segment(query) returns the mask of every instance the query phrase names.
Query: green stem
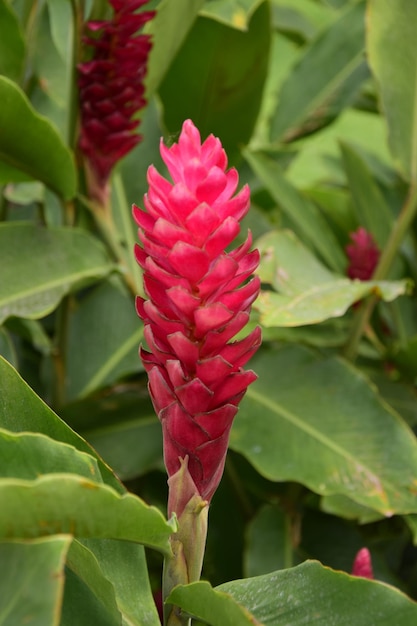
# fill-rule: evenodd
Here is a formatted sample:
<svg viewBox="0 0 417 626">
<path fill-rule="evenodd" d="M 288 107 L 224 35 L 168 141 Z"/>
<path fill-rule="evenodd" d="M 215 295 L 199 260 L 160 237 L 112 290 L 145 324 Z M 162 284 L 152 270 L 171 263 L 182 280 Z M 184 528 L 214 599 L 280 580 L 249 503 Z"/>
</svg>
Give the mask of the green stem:
<svg viewBox="0 0 417 626">
<path fill-rule="evenodd" d="M 89 209 L 93 216 L 96 224 L 115 261 L 119 264 L 123 278 L 127 286 L 133 295 L 136 296 L 138 292 L 134 277 L 129 270 L 125 257 L 125 251 L 120 243 L 117 230 L 109 207 L 101 205 L 94 201 L 89 199 L 82 195 L 78 195 L 78 199 Z"/>
<path fill-rule="evenodd" d="M 176 514 L 178 523 L 177 531 L 170 536 L 172 555 L 165 558 L 163 576 L 164 626 L 189 626 L 190 618 L 182 613 L 181 608 L 165 602 L 176 585 L 185 585 L 200 580 L 206 541 L 209 503 L 200 496 L 188 469 L 188 457 L 181 459 L 180 469 L 169 478 L 168 515 Z"/>
<path fill-rule="evenodd" d="M 164 602 L 169 596 L 174 587 L 198 581 L 200 578 L 206 543 L 208 510 L 208 503 L 198 495 L 194 495 L 187 504 L 178 521 L 178 531 L 171 536 L 172 556 L 165 559 L 163 573 L 163 594 Z M 164 626 L 190 626 L 190 618 L 182 613 L 178 607 L 170 604 L 164 604 Z"/>
<path fill-rule="evenodd" d="M 371 280 L 384 280 L 387 276 L 405 235 L 413 220 L 417 211 L 417 184 L 413 184 L 410 188 L 407 199 L 396 222 L 386 245 L 381 255 L 380 260 Z M 344 351 L 344 356 L 348 359 L 354 361 L 357 355 L 360 340 L 366 329 L 375 306 L 378 301 L 377 296 L 369 296 L 364 302 L 358 310 L 355 318 L 350 336 Z"/>
</svg>

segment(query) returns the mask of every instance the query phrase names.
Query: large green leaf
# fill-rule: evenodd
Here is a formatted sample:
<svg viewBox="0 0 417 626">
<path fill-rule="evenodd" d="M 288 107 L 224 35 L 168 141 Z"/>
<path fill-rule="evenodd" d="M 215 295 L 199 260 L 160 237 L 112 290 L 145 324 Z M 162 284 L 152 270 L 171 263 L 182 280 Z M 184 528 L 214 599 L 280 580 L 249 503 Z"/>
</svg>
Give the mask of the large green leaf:
<svg viewBox="0 0 417 626">
<path fill-rule="evenodd" d="M 72 540 L 71 536 L 62 535 L 26 541 L 15 541 L 7 543 L 0 542 L 0 560 L 2 568 L 2 574 L 0 578 L 0 623 L 5 626 L 59 626 L 59 617 L 64 585 L 64 568 L 66 556 Z"/>
<path fill-rule="evenodd" d="M 308 561 L 298 566 L 256 578 L 226 583 L 217 588 L 221 592 L 229 594 L 238 602 L 248 608 L 260 622 L 266 626 L 299 626 L 310 623 L 314 615 L 314 625 L 321 626 L 368 626 L 372 625 L 385 626 L 413 626 L 417 619 L 417 604 L 396 588 L 376 581 L 353 577 L 341 572 L 334 571 L 314 561 Z"/>
<path fill-rule="evenodd" d="M 373 624 L 380 626 L 413 626 L 417 619 L 417 604 L 398 590 L 385 584 L 331 570 L 314 561 L 308 561 L 296 567 L 253 578 L 226 583 L 214 589 L 206 581 L 176 587 L 169 597 L 170 601 L 180 606 L 184 611 L 197 617 L 210 626 L 255 626 L 300 626 L 311 623 L 312 617 L 318 626 L 369 626 Z"/>
<path fill-rule="evenodd" d="M 331 269 L 342 272 L 346 262 L 343 252 L 334 234 L 317 208 L 308 198 L 300 193 L 287 179 L 278 163 L 262 153 L 245 150 L 244 155 L 250 166 L 265 186 L 279 206 L 294 226 L 296 231 L 312 244 Z"/>
<path fill-rule="evenodd" d="M 122 376 L 139 371 L 142 367 L 138 354 L 138 347 L 143 335 L 143 325 L 136 313 L 133 299 L 119 283 L 109 281 L 103 283 L 78 303 L 74 309 L 69 325 L 68 334 L 67 371 L 68 399 L 84 396 L 105 385 L 112 383 Z M 101 314 L 106 311 L 105 317 Z"/>
<path fill-rule="evenodd" d="M 337 358 L 321 358 L 301 347 L 289 346 L 283 349 L 262 351 L 250 363 L 260 378 L 248 390 L 232 430 L 230 442 L 231 447 L 245 456 L 264 477 L 277 481 L 296 481 L 323 495 L 342 494 L 387 516 L 397 513 L 417 512 L 416 492 L 417 486 L 417 442 L 410 429 L 380 398 L 373 388 L 358 370 Z"/>
<path fill-rule="evenodd" d="M 8 166 L 44 183 L 65 199 L 70 199 L 76 194 L 76 171 L 73 155 L 63 143 L 57 131 L 49 120 L 38 114 L 32 106 L 23 92 L 10 80 L 5 77 L 0 76 L 0 126 L 2 130 L 0 137 L 0 161 L 4 161 Z"/>
<path fill-rule="evenodd" d="M 337 92 L 352 75 L 362 63 L 364 47 L 364 12 L 365 6 L 363 2 L 356 3 L 335 22 L 319 35 L 307 49 L 282 87 L 278 106 L 272 124 L 272 139 L 290 138 L 304 122 L 322 109 L 329 105 Z M 362 81 L 363 77 L 359 72 L 357 80 Z M 316 122 L 310 119 L 313 124 Z"/>
<path fill-rule="evenodd" d="M 92 552 L 78 541 L 74 540 L 68 553 L 65 590 L 63 604 L 61 626 L 70 626 L 75 623 L 79 626 L 88 626 L 94 622 L 102 626 L 122 626 L 122 617 L 117 605 L 114 587 L 104 574 L 97 560 Z"/>
<path fill-rule="evenodd" d="M 53 439 L 73 446 L 79 450 L 93 456 L 96 455 L 92 448 L 77 434 L 60 419 L 34 392 L 7 361 L 0 357 L 0 427 L 17 433 L 31 431 L 44 434 Z M 107 466 L 98 458 L 101 475 L 106 483 L 121 493 L 125 492 L 124 488 Z"/>
<path fill-rule="evenodd" d="M 270 39 L 270 17 L 269 4 L 264 1 L 253 15 L 247 31 L 243 32 L 226 26 L 215 20 L 199 17 L 161 85 L 160 93 L 164 107 L 164 120 L 169 131 L 176 134 L 180 129 L 184 120 L 190 117 L 199 129 L 203 138 L 212 133 L 220 138 L 231 162 L 238 156 L 241 145 L 249 142 L 261 103 L 263 86 L 266 78 Z"/>
<path fill-rule="evenodd" d="M 256 242 L 262 256 L 259 272 L 262 281 L 273 286 L 275 290 L 262 291 L 254 306 L 260 313 L 260 322 L 267 327 L 275 327 L 279 326 L 290 327 L 319 323 L 328 319 L 343 316 L 351 305 L 372 293 L 387 301 L 391 301 L 401 295 L 407 293 L 409 286 L 407 281 L 366 281 L 352 280 L 332 274 L 294 235 L 291 231 L 271 231 Z"/>
<path fill-rule="evenodd" d="M 60 228 L 47 229 L 33 224 L 12 222 L 0 224 L 0 323 L 11 316 L 27 317 L 33 319 L 42 317 L 51 312 L 72 288 L 81 286 L 108 274 L 113 270 L 114 266 L 101 243 L 92 235 L 80 229 Z"/>
<path fill-rule="evenodd" d="M 105 577 L 111 582 L 115 590 L 117 605 L 127 626 L 161 626 L 157 613 L 150 586 L 149 575 L 143 553 L 143 546 L 122 541 L 99 539 L 87 539 L 82 542 L 95 556 Z"/>
<path fill-rule="evenodd" d="M 148 97 L 156 90 L 181 46 L 189 30 L 193 24 L 199 10 L 204 5 L 204 0 L 178 0 L 174 3 L 169 0 L 162 0 L 158 7 L 157 15 L 146 25 L 144 32 L 151 34 L 153 46 L 148 63 L 146 83 Z"/>
<path fill-rule="evenodd" d="M 23 67 L 25 55 L 25 44 L 18 20 L 12 8 L 7 0 L 0 0 L 0 75 L 6 76 L 15 81 L 19 81 L 22 77 Z"/>
<path fill-rule="evenodd" d="M 0 510 L 0 537 L 7 539 L 20 538 L 30 538 L 59 533 L 70 533 L 77 537 L 91 537 L 128 540 L 149 546 L 166 554 L 170 554 L 169 535 L 176 530 L 174 521 L 166 522 L 159 510 L 146 504 L 136 496 L 129 494 L 120 495 L 112 488 L 72 474 L 48 474 L 34 481 L 28 481 L 16 479 L 0 479 L 0 500 L 8 504 Z"/>
<path fill-rule="evenodd" d="M 371 68 L 378 82 L 384 111 L 388 125 L 389 141 L 394 159 L 406 179 L 417 182 L 417 48 L 415 44 L 415 24 L 417 20 L 417 3 L 413 0 L 371 0 L 368 4 L 368 30 L 367 47 Z"/>
<path fill-rule="evenodd" d="M 54 440 L 42 434 L 30 433 L 23 433 L 15 434 L 0 428 L 0 477 L 34 479 L 43 474 L 49 473 L 70 472 L 101 483 L 102 479 L 97 461 L 94 457 L 78 450 L 72 446 Z"/>
</svg>

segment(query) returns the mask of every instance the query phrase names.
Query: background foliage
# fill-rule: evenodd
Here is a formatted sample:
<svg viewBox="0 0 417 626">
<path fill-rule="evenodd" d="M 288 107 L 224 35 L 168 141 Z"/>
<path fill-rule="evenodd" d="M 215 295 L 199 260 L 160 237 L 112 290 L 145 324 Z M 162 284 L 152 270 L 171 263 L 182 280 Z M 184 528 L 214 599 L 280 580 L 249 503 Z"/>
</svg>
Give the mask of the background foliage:
<svg viewBox="0 0 417 626">
<path fill-rule="evenodd" d="M 112 179 L 113 232 L 98 229 L 87 202 L 77 148 L 78 111 L 75 67 L 81 56 L 81 22 L 109 14 L 105 0 L 0 0 L 0 495 L 0 563 L 0 623 L 8 626 L 159 625 L 152 594 L 159 589 L 161 564 L 174 523 L 165 520 L 166 492 L 160 428 L 147 395 L 146 378 L 137 354 L 143 328 L 134 311 L 134 294 L 142 292 L 140 272 L 131 254 L 136 235 L 131 214 L 131 203 L 142 204 L 148 164 L 162 168 L 158 150 L 160 135 L 175 141 L 183 121 L 190 116 L 203 135 L 218 134 L 242 180 L 252 187 L 252 207 L 242 232 L 251 227 L 262 256 L 260 275 L 264 286 L 252 319 L 263 327 L 264 343 L 251 365 L 260 378 L 248 391 L 233 427 L 225 476 L 211 507 L 204 581 L 174 590 L 171 599 L 201 622 L 215 626 L 304 624 L 313 615 L 316 624 L 377 624 L 414 625 L 417 620 L 417 410 L 415 385 L 417 376 L 416 255 L 417 157 L 417 50 L 415 45 L 416 3 L 412 0 L 159 0 L 148 3 L 159 12 L 145 29 L 154 36 L 147 79 L 148 104 L 142 119 L 143 142 L 119 164 Z M 348 280 L 345 247 L 358 225 L 370 231 L 383 255 L 371 281 Z M 371 550 L 376 582 L 349 576 L 354 558 L 362 545 Z"/>
</svg>

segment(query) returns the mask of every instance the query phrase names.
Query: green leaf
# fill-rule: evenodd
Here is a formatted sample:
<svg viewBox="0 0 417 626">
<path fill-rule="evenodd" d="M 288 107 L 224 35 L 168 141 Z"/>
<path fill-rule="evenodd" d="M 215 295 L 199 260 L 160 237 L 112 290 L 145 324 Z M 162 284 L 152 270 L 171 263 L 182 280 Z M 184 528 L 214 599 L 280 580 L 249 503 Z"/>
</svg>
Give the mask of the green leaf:
<svg viewBox="0 0 417 626">
<path fill-rule="evenodd" d="M 31 431 L 41 433 L 55 440 L 68 444 L 89 455 L 96 456 L 92 448 L 77 434 L 62 421 L 34 392 L 7 361 L 0 357 L 0 426 L 15 433 Z M 99 457 L 97 457 L 100 471 L 104 481 L 120 493 L 125 493 L 125 489 Z"/>
<path fill-rule="evenodd" d="M 245 456 L 264 477 L 276 481 L 296 481 L 323 495 L 341 494 L 386 516 L 401 513 L 417 512 L 416 494 L 417 484 L 417 443 L 411 431 L 393 410 L 385 404 L 359 371 L 338 358 L 321 359 L 311 352 L 296 346 L 289 346 L 284 349 L 261 351 L 250 363 L 260 378 L 248 390 L 231 433 L 230 446 Z"/>
<path fill-rule="evenodd" d="M 44 202 L 45 196 L 45 190 L 43 185 L 38 182 L 27 182 L 25 183 L 11 184 L 6 187 L 4 191 L 4 196 L 9 202 L 20 205 L 29 205 L 33 203 L 40 203 Z"/>
<path fill-rule="evenodd" d="M 111 582 L 115 590 L 118 607 L 124 619 L 123 623 L 129 626 L 161 626 L 152 594 L 143 546 L 122 541 L 99 539 L 84 539 L 83 543 L 95 556 L 105 577 Z"/>
<path fill-rule="evenodd" d="M 0 0 L 0 74 L 9 78 L 14 81 L 18 82 L 22 77 L 25 55 L 25 44 L 18 19 L 8 1 L 6 0 Z"/>
<path fill-rule="evenodd" d="M 203 138 L 212 133 L 220 138 L 231 162 L 238 157 L 241 145 L 247 143 L 251 136 L 262 101 L 262 92 L 267 72 L 270 38 L 270 13 L 268 3 L 264 1 L 252 17 L 247 32 L 242 32 L 211 19 L 199 17 L 161 85 L 160 93 L 164 108 L 164 121 L 169 131 L 176 134 L 180 129 L 184 120 L 189 117 L 198 128 Z"/>
<path fill-rule="evenodd" d="M 272 124 L 272 137 L 274 141 L 284 138 L 288 139 L 298 132 L 302 124 L 313 117 L 319 110 L 328 105 L 340 89 L 362 62 L 364 47 L 364 12 L 365 6 L 363 2 L 358 2 L 351 7 L 315 39 L 307 49 L 282 87 L 278 106 Z"/>
<path fill-rule="evenodd" d="M 101 284 L 78 303 L 75 308 L 69 324 L 68 334 L 67 367 L 68 399 L 85 396 L 99 388 L 112 383 L 124 375 L 133 373 L 143 369 L 138 354 L 138 348 L 143 336 L 143 325 L 135 311 L 133 299 L 119 283 L 107 281 Z M 106 311 L 106 316 L 102 316 L 102 311 Z"/>
<path fill-rule="evenodd" d="M 262 291 L 254 306 L 260 313 L 260 323 L 267 327 L 285 326 L 290 327 L 319 323 L 328 319 L 343 316 L 351 305 L 372 293 L 389 302 L 408 291 L 408 281 L 360 281 L 339 277 L 328 270 L 317 259 L 294 235 L 291 231 L 272 231 L 256 241 L 261 254 L 261 261 L 259 272 L 262 282 L 271 284 L 276 291 Z"/>
<path fill-rule="evenodd" d="M 366 163 L 359 153 L 349 144 L 342 142 L 341 147 L 349 185 L 353 198 L 355 211 L 358 223 L 364 226 L 373 235 L 381 251 L 385 246 L 392 229 L 394 221 L 390 208 L 385 199 Z"/>
<path fill-rule="evenodd" d="M 380 626 L 412 626 L 417 621 L 417 604 L 396 588 L 376 581 L 355 577 L 323 567 L 319 562 L 307 561 L 299 566 L 258 577 L 224 584 L 214 590 L 205 589 L 204 601 L 209 604 L 212 596 L 219 592 L 226 593 L 253 613 L 254 617 L 266 626 L 298 626 L 309 624 L 314 615 L 314 624 L 318 626 L 353 626 L 369 626 L 373 624 Z M 182 590 L 187 592 L 187 601 L 191 591 L 191 585 Z M 222 623 L 208 620 L 208 624 L 220 624 Z"/>
<path fill-rule="evenodd" d="M 77 474 L 101 484 L 102 480 L 96 459 L 90 455 L 75 449 L 74 447 L 51 439 L 42 434 L 28 433 L 15 434 L 0 428 L 0 477 L 8 478 L 36 479 L 40 474 L 67 472 Z"/>
<path fill-rule="evenodd" d="M 148 63 L 146 81 L 147 97 L 154 93 L 158 88 L 163 78 L 181 46 L 183 41 L 194 22 L 199 10 L 204 5 L 204 0 L 178 0 L 174 3 L 169 0 L 162 0 L 158 7 L 156 15 L 144 28 L 144 32 L 152 35 L 152 49 Z"/>
<path fill-rule="evenodd" d="M 348 108 L 332 124 L 309 136 L 290 145 L 298 150 L 298 154 L 292 161 L 286 172 L 288 180 L 297 187 L 306 188 L 329 181 L 333 185 L 346 185 L 346 174 L 340 154 L 340 140 L 354 144 L 375 176 L 390 186 L 395 182 L 396 173 L 392 168 L 392 162 L 386 139 L 386 131 L 383 119 L 380 115 Z"/>
<path fill-rule="evenodd" d="M 245 572 L 248 577 L 257 576 L 288 567 L 293 564 L 293 550 L 290 518 L 279 506 L 267 504 L 261 508 L 248 526 L 245 559 Z"/>
<path fill-rule="evenodd" d="M 415 32 L 414 25 L 417 19 L 417 4 L 412 0 L 398 0 L 394 3 L 389 0 L 371 0 L 368 4 L 368 26 L 367 49 L 371 68 L 377 80 L 388 127 L 390 145 L 395 162 L 406 179 L 417 182 L 417 49 L 415 43 Z"/>
<path fill-rule="evenodd" d="M 254 132 L 251 138 L 251 149 L 255 150 L 257 145 L 268 145 L 269 143 L 271 121 L 278 102 L 280 89 L 283 82 L 288 75 L 295 61 L 299 54 L 299 48 L 291 41 L 278 32 L 272 32 L 271 45 L 269 64 L 269 68 L 265 83 L 261 106 Z"/>
<path fill-rule="evenodd" d="M 128 200 L 127 187 L 119 171 L 112 176 L 112 210 L 118 231 L 122 244 L 122 249 L 126 251 L 124 261 L 133 278 L 137 293 L 143 295 L 142 276 L 141 269 L 136 261 L 134 254 L 134 247 L 137 242 L 137 227 L 132 216 L 132 205 Z M 127 160 L 131 160 L 135 159 L 136 170 L 140 169 L 137 157 L 137 152 L 135 149 L 122 164 L 122 169 L 125 165 Z M 132 193 L 130 197 L 140 206 L 145 190 L 141 194 L 137 196 Z M 146 183 L 146 172 L 141 179 Z M 147 164 L 153 162 L 151 157 Z M 135 171 L 136 179 L 139 172 Z M 159 145 L 156 141 L 154 146 Z"/>
<path fill-rule="evenodd" d="M 306 240 L 312 244 L 331 269 L 338 271 L 342 273 L 346 263 L 344 254 L 334 234 L 317 208 L 308 198 L 304 196 L 288 181 L 279 165 L 270 158 L 261 153 L 252 152 L 245 150 L 244 155 L 250 166 L 296 229 Z"/>
<path fill-rule="evenodd" d="M 38 80 L 31 92 L 31 101 L 39 114 L 43 115 L 55 125 L 65 143 L 72 146 L 75 142 L 74 127 L 76 120 L 73 111 L 78 111 L 79 103 L 75 84 L 74 67 L 75 62 L 73 48 L 75 42 L 74 33 L 74 12 L 70 2 L 63 0 L 49 0 L 47 4 L 43 4 L 36 24 L 36 38 L 32 41 L 33 59 L 33 68 Z"/>
<path fill-rule="evenodd" d="M 163 449 L 161 424 L 157 418 L 143 379 L 139 385 L 127 385 L 117 386 L 111 391 L 100 395 L 96 394 L 78 402 L 70 404 L 62 409 L 62 418 L 87 440 L 116 473 L 121 480 L 129 480 L 155 469 L 164 470 L 162 454 Z"/>
<path fill-rule="evenodd" d="M 162 431 L 160 422 L 154 415 L 153 409 L 146 403 L 147 412 L 140 419 L 126 421 L 127 416 L 122 412 L 119 419 L 109 426 L 97 424 L 97 428 L 83 431 L 83 435 L 102 457 L 114 470 L 121 480 L 128 480 L 142 475 L 154 469 L 163 469 L 162 452 Z M 136 398 L 136 405 L 135 410 L 137 416 L 143 413 L 143 402 L 140 398 Z"/>
<path fill-rule="evenodd" d="M 415 546 L 417 546 L 417 514 L 414 514 L 410 515 L 404 516 L 404 519 L 412 534 L 414 547 Z"/>
<path fill-rule="evenodd" d="M 12 479 L 0 479 L 0 500 L 9 503 L 0 512 L 0 536 L 7 539 L 20 538 L 30 538 L 59 533 L 70 533 L 77 537 L 90 537 L 128 540 L 146 545 L 166 554 L 170 554 L 169 535 L 176 530 L 174 521 L 166 522 L 159 510 L 149 506 L 132 494 L 121 495 L 111 488 L 71 474 L 48 474 L 34 481 Z"/>
<path fill-rule="evenodd" d="M 211 0 L 210 4 L 206 4 L 200 11 L 200 15 L 216 20 L 228 26 L 244 31 L 248 30 L 248 25 L 253 14 L 264 0 Z"/>
<path fill-rule="evenodd" d="M 321 30 L 328 26 L 335 19 L 335 12 L 328 7 L 318 3 L 313 0 L 280 0 L 272 0 L 274 22 L 281 31 L 295 33 L 305 39 L 312 39 Z"/>
<path fill-rule="evenodd" d="M 382 518 L 380 514 L 369 508 L 361 505 L 346 496 L 340 495 L 332 495 L 328 496 L 324 496 L 321 500 L 320 505 L 321 510 L 331 515 L 337 516 L 345 519 L 356 520 L 361 524 L 371 523 L 379 520 Z"/>
<path fill-rule="evenodd" d="M 48 9 L 50 18 L 50 24 L 51 36 L 57 51 L 58 51 L 64 61 L 68 61 L 68 56 L 72 49 L 73 34 L 72 7 L 65 1 L 47 0 Z"/>
<path fill-rule="evenodd" d="M 0 354 L 7 360 L 15 367 L 17 366 L 17 356 L 15 348 L 12 339 L 10 335 L 4 327 L 0 327 Z"/>
<path fill-rule="evenodd" d="M 3 574 L 0 578 L 0 623 L 6 626 L 58 626 L 60 609 L 64 585 L 64 568 L 66 556 L 72 540 L 71 536 L 54 536 L 50 537 L 21 542 L 16 541 L 7 543 L 0 542 L 0 559 Z"/>
<path fill-rule="evenodd" d="M 64 199 L 71 199 L 76 194 L 76 171 L 73 155 L 63 143 L 57 131 L 49 120 L 37 114 L 25 95 L 13 82 L 4 77 L 0 76 L 0 100 L 2 104 L 0 111 L 0 126 L 2 130 L 0 137 L 0 161 L 4 161 L 8 166 L 18 170 L 36 180 L 43 182 Z"/>
<path fill-rule="evenodd" d="M 53 349 L 53 341 L 40 321 L 14 317 L 7 320 L 6 324 L 7 328 L 13 333 L 31 343 L 33 347 L 44 355 L 50 355 Z"/>
<path fill-rule="evenodd" d="M 72 288 L 79 287 L 108 274 L 114 267 L 101 243 L 94 237 L 82 229 L 56 228 L 48 229 L 27 223 L 1 223 L 0 231 L 0 323 L 11 316 L 26 317 L 33 319 L 43 317 L 55 309 L 60 301 Z"/>
<path fill-rule="evenodd" d="M 186 586 L 178 585 L 171 593 L 166 601 L 169 603 L 178 605 L 189 614 L 203 620 L 205 624 L 212 626 L 263 626 L 243 606 L 238 604 L 230 595 L 223 592 L 215 591 L 208 582 L 197 582 Z"/>
<path fill-rule="evenodd" d="M 104 574 L 94 554 L 86 547 L 78 541 L 74 540 L 68 553 L 66 581 L 61 624 L 77 624 L 77 626 L 87 626 L 95 622 L 101 626 L 122 626 L 122 617 L 117 605 L 114 587 Z"/>
</svg>

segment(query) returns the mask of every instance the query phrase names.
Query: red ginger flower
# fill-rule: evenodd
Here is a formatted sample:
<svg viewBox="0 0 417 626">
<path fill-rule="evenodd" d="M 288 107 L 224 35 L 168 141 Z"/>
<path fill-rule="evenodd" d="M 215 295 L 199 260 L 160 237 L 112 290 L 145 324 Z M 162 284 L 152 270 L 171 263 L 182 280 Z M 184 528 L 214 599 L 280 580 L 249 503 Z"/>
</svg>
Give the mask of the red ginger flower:
<svg viewBox="0 0 417 626">
<path fill-rule="evenodd" d="M 183 126 L 178 143 L 168 148 L 161 142 L 160 150 L 174 184 L 163 178 L 152 165 L 148 171 L 149 192 L 144 199 L 146 212 L 135 206 L 134 211 L 142 247 L 136 246 L 136 258 L 144 273 L 144 287 L 148 299 L 137 297 L 137 310 L 145 325 L 144 334 L 151 352 L 141 349 L 140 354 L 148 374 L 150 394 L 163 430 L 165 464 L 170 478 L 179 470 L 183 459 L 188 458 L 188 470 L 198 494 L 209 502 L 222 476 L 232 422 L 247 388 L 256 378 L 255 372 L 241 369 L 261 344 L 260 328 L 256 328 L 245 339 L 229 342 L 248 323 L 251 304 L 259 294 L 260 282 L 258 276 L 246 281 L 260 263 L 258 250 L 250 251 L 252 240 L 250 232 L 244 244 L 229 252 L 224 251 L 240 231 L 239 221 L 249 210 L 249 187 L 245 187 L 233 198 L 238 182 L 238 173 L 233 168 L 226 171 L 227 158 L 219 139 L 211 135 L 201 144 L 200 133 L 188 119 Z"/>
<path fill-rule="evenodd" d="M 345 249 L 349 260 L 349 265 L 347 271 L 347 275 L 352 279 L 358 279 L 364 281 L 371 279 L 375 269 L 379 260 L 380 252 L 375 243 L 371 235 L 363 227 L 359 227 L 356 232 L 350 233 L 351 244 L 347 245 Z"/>
<path fill-rule="evenodd" d="M 367 548 L 362 548 L 357 552 L 352 568 L 352 575 L 365 578 L 372 579 L 374 578 L 373 573 L 372 562 L 370 553 Z"/>
<path fill-rule="evenodd" d="M 118 160 L 128 153 L 141 140 L 141 136 L 132 132 L 138 127 L 139 121 L 131 118 L 146 105 L 143 82 L 146 72 L 148 55 L 151 48 L 150 35 L 134 34 L 156 14 L 153 10 L 136 14 L 137 9 L 148 2 L 148 0 L 109 0 L 115 12 L 111 21 L 89 21 L 88 28 L 92 31 L 101 33 L 97 39 L 85 38 L 86 42 L 94 48 L 93 59 L 78 66 L 79 74 L 79 87 L 81 106 L 81 132 L 79 144 L 81 150 L 86 157 L 89 165 L 88 180 L 90 195 L 102 203 L 106 196 L 105 188 L 112 169 Z"/>
</svg>

